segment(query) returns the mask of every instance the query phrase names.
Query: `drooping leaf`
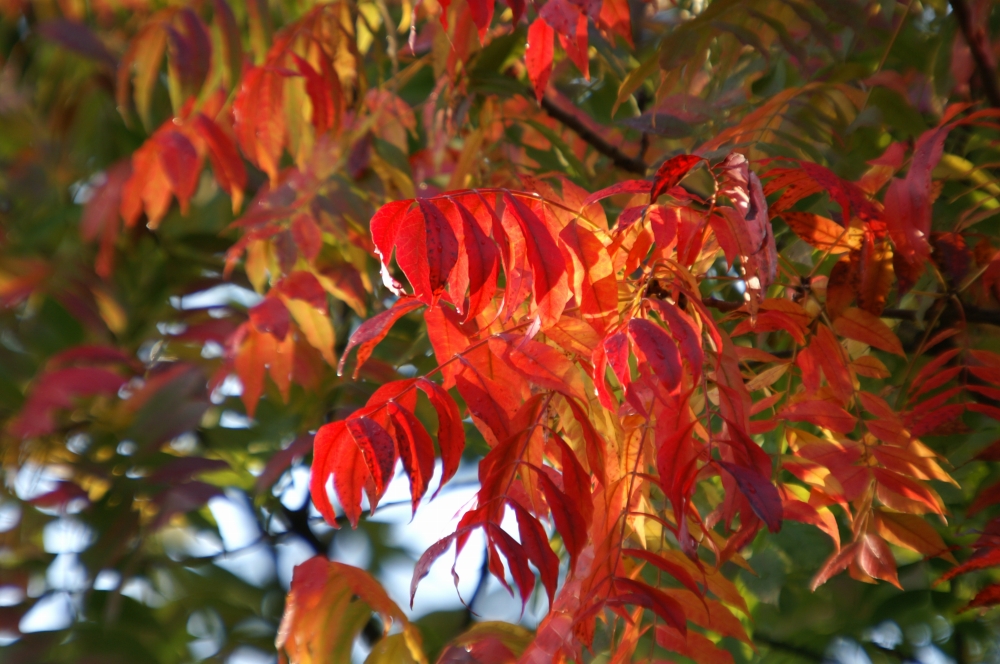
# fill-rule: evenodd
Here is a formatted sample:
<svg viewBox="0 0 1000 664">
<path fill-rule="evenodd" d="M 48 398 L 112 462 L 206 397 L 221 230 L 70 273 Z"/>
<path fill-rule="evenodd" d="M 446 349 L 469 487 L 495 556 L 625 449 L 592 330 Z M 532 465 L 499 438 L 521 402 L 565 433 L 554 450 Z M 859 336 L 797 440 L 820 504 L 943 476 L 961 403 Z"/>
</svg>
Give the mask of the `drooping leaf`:
<svg viewBox="0 0 1000 664">
<path fill-rule="evenodd" d="M 342 354 L 337 367 L 338 375 L 342 375 L 347 356 L 354 347 L 359 347 L 353 378 L 357 379 L 360 369 L 370 356 L 377 344 L 384 339 L 392 327 L 401 318 L 424 304 L 408 295 L 397 300 L 392 307 L 363 322 L 351 336 Z"/>
<path fill-rule="evenodd" d="M 525 60 L 528 72 L 537 99 L 540 103 L 544 95 L 552 69 L 554 42 L 554 31 L 543 18 L 536 18 L 529 27 Z"/>
<path fill-rule="evenodd" d="M 901 344 L 898 338 L 886 324 L 876 316 L 866 311 L 856 308 L 848 308 L 840 316 L 834 320 L 834 328 L 838 334 L 870 345 L 881 350 L 905 357 Z"/>
<path fill-rule="evenodd" d="M 741 491 L 747 499 L 755 513 L 765 522 L 771 532 L 778 532 L 781 527 L 783 510 L 781 500 L 777 490 L 768 478 L 760 474 L 755 470 L 722 461 L 718 461 L 719 465 L 734 478 Z"/>
</svg>

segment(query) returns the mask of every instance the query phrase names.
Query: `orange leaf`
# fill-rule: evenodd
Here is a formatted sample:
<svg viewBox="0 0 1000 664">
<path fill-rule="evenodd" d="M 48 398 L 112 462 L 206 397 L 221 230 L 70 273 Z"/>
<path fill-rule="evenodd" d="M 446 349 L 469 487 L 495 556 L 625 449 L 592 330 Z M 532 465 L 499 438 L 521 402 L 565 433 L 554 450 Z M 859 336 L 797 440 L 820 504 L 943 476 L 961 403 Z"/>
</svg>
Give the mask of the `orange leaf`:
<svg viewBox="0 0 1000 664">
<path fill-rule="evenodd" d="M 899 584 L 895 560 L 890 549 L 881 537 L 869 532 L 864 534 L 861 540 L 856 559 L 858 564 L 864 573 L 874 578 L 885 580 L 902 590 L 902 586 Z"/>
<path fill-rule="evenodd" d="M 939 556 L 952 562 L 956 562 L 940 535 L 925 519 L 917 515 L 894 512 L 880 509 L 875 512 L 876 516 L 876 527 L 880 535 L 892 544 L 915 551 L 928 556 Z"/>
<path fill-rule="evenodd" d="M 801 238 L 815 248 L 825 251 L 832 255 L 842 254 L 861 247 L 857 237 L 851 233 L 850 229 L 844 227 L 830 219 L 812 213 L 802 212 L 782 211 L 781 216 L 792 230 Z"/>
<path fill-rule="evenodd" d="M 878 317 L 866 311 L 856 308 L 848 308 L 834 322 L 834 329 L 840 335 L 888 352 L 905 357 L 901 343 L 893 331 Z"/>
</svg>

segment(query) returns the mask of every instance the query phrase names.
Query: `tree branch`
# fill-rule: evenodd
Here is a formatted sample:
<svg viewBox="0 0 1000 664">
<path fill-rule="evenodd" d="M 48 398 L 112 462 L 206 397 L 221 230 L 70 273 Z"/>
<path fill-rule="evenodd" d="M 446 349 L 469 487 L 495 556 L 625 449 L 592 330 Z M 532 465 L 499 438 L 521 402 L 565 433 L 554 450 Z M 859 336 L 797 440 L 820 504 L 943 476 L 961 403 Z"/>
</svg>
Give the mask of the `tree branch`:
<svg viewBox="0 0 1000 664">
<path fill-rule="evenodd" d="M 969 306 L 963 306 L 961 315 L 964 316 L 965 322 L 972 324 L 988 324 L 1000 326 L 1000 310 L 992 310 Z M 917 312 L 914 310 L 902 309 L 885 309 L 879 317 L 898 320 L 917 321 Z M 956 317 L 960 315 L 957 311 L 954 312 Z"/>
<path fill-rule="evenodd" d="M 288 525 L 289 532 L 296 534 L 304 540 L 314 551 L 317 555 L 321 554 L 325 555 L 328 548 L 315 534 L 309 525 L 309 508 L 311 500 L 308 494 L 301 507 L 295 510 L 291 510 L 279 502 L 282 514 Z"/>
<path fill-rule="evenodd" d="M 543 97 L 540 103 L 541 107 L 548 115 L 576 133 L 583 140 L 601 154 L 609 158 L 618 168 L 644 177 L 650 167 L 640 157 L 630 157 L 618 148 L 611 144 L 572 114 L 547 97 Z M 526 89 L 525 96 L 529 98 L 535 97 L 533 91 Z"/>
<path fill-rule="evenodd" d="M 763 635 L 755 634 L 753 640 L 756 643 L 764 646 L 772 650 L 779 650 L 796 656 L 801 659 L 816 662 L 824 662 L 824 657 L 822 653 L 817 653 L 805 648 L 796 645 L 775 640 Z"/>
<path fill-rule="evenodd" d="M 987 41 L 984 37 L 984 28 L 974 26 L 972 14 L 966 0 L 949 0 L 966 42 L 970 48 L 985 94 L 991 105 L 996 108 L 1000 108 L 1000 86 L 997 81 L 996 72 L 986 49 Z"/>
</svg>

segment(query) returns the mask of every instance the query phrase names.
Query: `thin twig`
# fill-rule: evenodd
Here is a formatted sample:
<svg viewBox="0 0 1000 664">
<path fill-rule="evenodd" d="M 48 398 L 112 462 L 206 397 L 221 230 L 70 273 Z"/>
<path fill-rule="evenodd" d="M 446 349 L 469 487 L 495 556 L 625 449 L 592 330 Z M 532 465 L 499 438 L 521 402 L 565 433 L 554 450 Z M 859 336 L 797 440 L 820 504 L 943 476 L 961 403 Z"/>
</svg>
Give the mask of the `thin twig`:
<svg viewBox="0 0 1000 664">
<path fill-rule="evenodd" d="M 1000 108 L 1000 85 L 998 85 L 996 72 L 986 48 L 989 43 L 984 34 L 985 26 L 974 26 L 972 14 L 966 0 L 949 0 L 966 42 L 970 49 L 985 94 L 991 105 L 996 108 Z"/>
<path fill-rule="evenodd" d="M 630 157 L 588 127 L 575 116 L 558 105 L 548 97 L 543 97 L 540 103 L 541 107 L 548 115 L 576 133 L 580 138 L 593 147 L 596 151 L 610 159 L 618 168 L 641 176 L 645 176 L 649 168 L 648 164 L 639 157 Z M 529 98 L 534 96 L 534 92 L 526 88 L 525 96 Z"/>
</svg>

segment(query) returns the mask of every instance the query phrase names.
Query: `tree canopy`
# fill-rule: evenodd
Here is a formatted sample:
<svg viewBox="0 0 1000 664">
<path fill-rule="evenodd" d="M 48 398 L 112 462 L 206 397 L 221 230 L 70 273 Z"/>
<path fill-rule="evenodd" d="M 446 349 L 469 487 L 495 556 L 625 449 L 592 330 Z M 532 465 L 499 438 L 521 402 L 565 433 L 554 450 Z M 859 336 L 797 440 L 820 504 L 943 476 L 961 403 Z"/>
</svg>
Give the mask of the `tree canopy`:
<svg viewBox="0 0 1000 664">
<path fill-rule="evenodd" d="M 0 0 L 0 651 L 7 662 L 293 662 L 505 663 L 998 661 L 1000 591 L 1000 81 L 1000 13 L 989 0 L 503 0 L 247 0 Z M 451 603 L 415 610 L 422 595 L 447 591 Z M 511 615 L 490 613 L 509 592 Z"/>
</svg>

